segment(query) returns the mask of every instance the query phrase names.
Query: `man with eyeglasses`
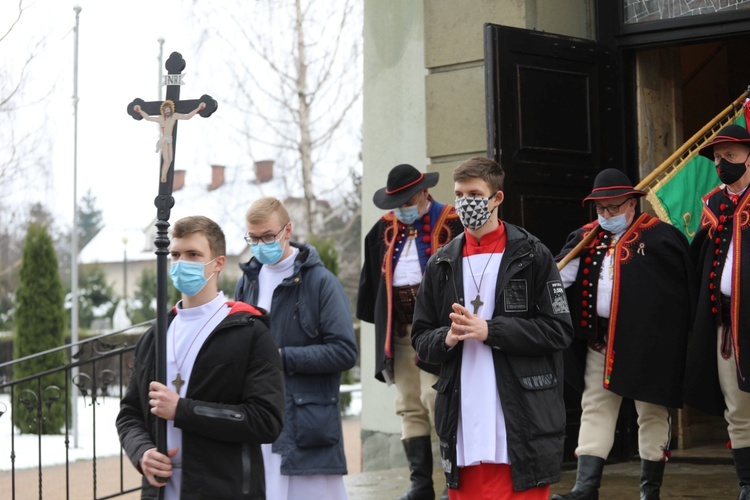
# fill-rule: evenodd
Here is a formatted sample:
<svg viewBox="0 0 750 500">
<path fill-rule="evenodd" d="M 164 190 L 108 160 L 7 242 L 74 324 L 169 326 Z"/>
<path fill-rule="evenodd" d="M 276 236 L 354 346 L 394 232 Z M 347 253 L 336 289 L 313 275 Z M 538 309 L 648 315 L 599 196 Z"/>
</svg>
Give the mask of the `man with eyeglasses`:
<svg viewBox="0 0 750 500">
<path fill-rule="evenodd" d="M 715 163 L 716 173 L 722 184 L 704 197 L 704 203 L 700 226 L 691 246 L 697 259 L 700 275 L 698 306 L 689 350 L 685 400 L 686 404 L 715 415 L 723 415 L 726 421 L 734 462 L 740 485 L 739 500 L 750 500 L 750 376 L 750 309 L 747 298 L 750 293 L 750 193 L 750 134 L 745 127 L 733 123 L 721 129 L 711 141 L 700 149 L 700 154 Z"/>
<path fill-rule="evenodd" d="M 283 432 L 274 443 L 261 445 L 265 468 L 266 496 L 269 500 L 295 500 L 301 498 L 319 500 L 343 500 L 347 498 L 342 475 L 347 473 L 339 400 L 341 373 L 353 367 L 358 355 L 348 299 L 339 280 L 325 268 L 315 248 L 310 245 L 292 242 L 292 223 L 284 205 L 275 198 L 269 197 L 256 200 L 246 212 L 246 239 L 254 255 L 249 262 L 239 265 L 244 272 L 235 289 L 236 300 L 253 304 L 270 312 L 270 331 L 278 346 L 284 373 L 286 400 Z"/>
<path fill-rule="evenodd" d="M 566 353 L 566 384 L 582 394 L 582 414 L 576 454 L 578 460 L 576 482 L 570 493 L 552 495 L 553 500 L 574 500 L 597 499 L 604 463 L 614 443 L 616 424 L 622 398 L 633 399 L 638 416 L 638 446 L 641 463 L 640 487 L 642 500 L 658 499 L 666 461 L 670 455 L 671 409 L 681 407 L 687 336 L 692 323 L 692 268 L 687 240 L 679 230 L 645 213 L 637 214 L 638 199 L 647 193 L 635 189 L 626 175 L 617 169 L 605 169 L 596 176 L 593 191 L 583 200 L 593 203 L 598 219 L 571 233 L 557 260 L 566 255 L 593 230 L 595 237 L 560 273 L 567 292 L 576 339 Z"/>
<path fill-rule="evenodd" d="M 379 381 L 395 385 L 397 393 L 395 409 L 401 420 L 401 439 L 410 470 L 410 488 L 399 500 L 434 500 L 433 479 L 433 460 L 431 440 L 436 392 L 432 386 L 436 383 L 439 367 L 419 361 L 410 341 L 414 306 L 426 263 L 431 255 L 464 230 L 453 207 L 434 200 L 428 191 L 438 183 L 439 173 L 422 173 L 410 164 L 400 164 L 390 169 L 386 186 L 375 192 L 373 202 L 379 208 L 387 211 L 373 226 L 365 238 L 363 266 L 361 272 L 357 302 L 357 318 L 375 325 L 375 376 Z M 447 498 L 446 491 L 441 498 Z"/>
</svg>

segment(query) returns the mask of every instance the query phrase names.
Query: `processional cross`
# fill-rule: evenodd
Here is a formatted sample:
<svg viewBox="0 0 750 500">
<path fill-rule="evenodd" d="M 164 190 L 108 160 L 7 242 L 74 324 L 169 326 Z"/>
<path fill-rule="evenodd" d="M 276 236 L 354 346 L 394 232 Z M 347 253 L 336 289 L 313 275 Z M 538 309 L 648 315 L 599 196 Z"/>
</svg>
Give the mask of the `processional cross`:
<svg viewBox="0 0 750 500">
<path fill-rule="evenodd" d="M 210 95 L 204 95 L 199 99 L 180 101 L 180 87 L 183 83 L 183 71 L 186 65 L 185 61 L 180 53 L 173 51 L 164 65 L 168 73 L 164 78 L 163 84 L 167 87 L 165 100 L 146 102 L 136 97 L 128 106 L 127 111 L 130 116 L 137 120 L 145 119 L 160 124 L 161 135 L 157 143 L 157 152 L 161 153 L 160 158 L 159 193 L 154 202 L 157 209 L 156 236 L 154 240 L 157 258 L 157 300 L 155 356 L 155 379 L 166 386 L 166 355 L 167 311 L 169 306 L 167 302 L 167 259 L 169 243 L 168 233 L 170 210 L 174 205 L 172 194 L 175 155 L 177 140 L 177 120 L 192 118 L 196 113 L 205 118 L 210 116 L 218 108 L 218 104 Z M 160 418 L 156 430 L 156 442 L 158 451 L 166 455 L 166 421 Z M 185 382 L 179 376 L 172 383 L 178 390 Z"/>
</svg>

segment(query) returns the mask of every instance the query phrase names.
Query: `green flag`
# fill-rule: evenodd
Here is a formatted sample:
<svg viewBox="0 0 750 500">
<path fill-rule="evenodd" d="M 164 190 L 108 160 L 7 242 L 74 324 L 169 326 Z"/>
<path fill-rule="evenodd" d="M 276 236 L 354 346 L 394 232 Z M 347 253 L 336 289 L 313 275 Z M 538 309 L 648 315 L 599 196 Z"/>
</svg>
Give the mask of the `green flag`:
<svg viewBox="0 0 750 500">
<path fill-rule="evenodd" d="M 655 184 L 648 189 L 647 199 L 651 204 L 656 214 L 661 220 L 669 223 L 678 228 L 691 241 L 697 231 L 702 210 L 702 197 L 720 184 L 714 163 L 706 158 L 698 154 L 699 147 L 692 148 L 686 158 L 658 180 Z M 741 107 L 735 120 L 730 122 L 746 127 L 746 121 Z M 713 137 L 714 133 L 700 142 L 705 143 Z"/>
</svg>

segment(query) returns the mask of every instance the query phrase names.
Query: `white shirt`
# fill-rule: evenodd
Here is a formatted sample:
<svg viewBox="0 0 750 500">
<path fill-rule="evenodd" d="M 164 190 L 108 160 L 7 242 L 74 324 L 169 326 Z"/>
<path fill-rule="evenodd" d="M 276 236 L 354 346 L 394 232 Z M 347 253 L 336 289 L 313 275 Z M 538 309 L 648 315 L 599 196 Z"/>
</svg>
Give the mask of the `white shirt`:
<svg viewBox="0 0 750 500">
<path fill-rule="evenodd" d="M 219 292 L 213 300 L 203 305 L 194 308 L 182 309 L 180 300 L 177 309 L 177 314 L 168 328 L 166 341 L 167 347 L 167 378 L 169 389 L 177 390 L 173 383 L 178 373 L 184 382 L 178 393 L 181 398 L 185 397 L 193 367 L 198 354 L 205 341 L 222 320 L 226 318 L 230 310 L 223 292 Z M 180 498 L 182 454 L 182 430 L 175 427 L 173 420 L 167 420 L 167 449 L 179 448 L 177 454 L 171 459 L 173 466 L 173 474 L 169 479 L 165 487 L 165 500 L 176 500 Z"/>
<path fill-rule="evenodd" d="M 617 234 L 613 234 L 611 240 L 611 246 L 605 252 L 602 261 L 599 278 L 597 282 L 597 315 L 602 318 L 610 318 L 612 294 L 614 262 L 614 247 L 616 243 L 624 233 L 624 231 Z M 580 264 L 580 258 L 575 258 L 568 263 L 560 272 L 561 279 L 565 288 L 567 288 L 575 282 Z"/>
<path fill-rule="evenodd" d="M 274 264 L 267 264 L 262 266 L 259 273 L 258 294 L 257 304 L 256 305 L 270 312 L 272 303 L 273 294 L 277 286 L 285 279 L 293 275 L 294 263 L 299 252 L 298 248 L 292 247 L 293 252 L 290 256 Z"/>
<path fill-rule="evenodd" d="M 508 452 L 506 427 L 503 410 L 497 389 L 496 378 L 491 348 L 482 342 L 471 339 L 463 340 L 461 372 L 461 409 L 459 416 L 457 442 L 457 463 L 458 467 L 475 465 L 484 462 L 509 464 L 510 460 Z M 471 302 L 479 295 L 483 303 L 475 313 L 481 318 L 487 320 L 493 317 L 497 278 L 503 252 L 478 254 L 463 258 L 463 287 L 466 306 L 472 313 L 475 309 Z"/>
</svg>

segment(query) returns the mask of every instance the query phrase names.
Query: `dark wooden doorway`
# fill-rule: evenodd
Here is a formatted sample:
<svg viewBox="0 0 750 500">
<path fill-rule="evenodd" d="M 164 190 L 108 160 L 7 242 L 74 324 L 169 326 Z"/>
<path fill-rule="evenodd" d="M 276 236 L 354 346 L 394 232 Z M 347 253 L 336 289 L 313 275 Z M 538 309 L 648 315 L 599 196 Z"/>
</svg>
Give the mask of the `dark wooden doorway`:
<svg viewBox="0 0 750 500">
<path fill-rule="evenodd" d="M 624 169 L 623 122 L 618 103 L 622 94 L 617 78 L 619 65 L 611 53 L 602 49 L 593 41 L 487 24 L 485 28 L 486 95 L 487 109 L 488 155 L 501 163 L 506 171 L 505 201 L 501 207 L 502 220 L 520 225 L 541 239 L 555 255 L 559 252 L 570 231 L 595 218 L 590 208 L 582 206 L 582 199 L 590 192 L 595 175 L 604 168 Z M 610 454 L 611 459 L 629 458 L 635 449 L 637 433 L 632 403 L 626 402 L 621 411 L 615 444 Z M 565 394 L 567 417 L 565 460 L 572 463 L 580 425 L 580 393 L 566 386 Z"/>
<path fill-rule="evenodd" d="M 485 46 L 488 142 L 488 155 L 499 161 L 506 171 L 506 200 L 501 208 L 502 219 L 521 225 L 538 237 L 556 254 L 562 247 L 569 232 L 587 221 L 592 214 L 580 203 L 590 190 L 596 173 L 607 167 L 622 168 L 622 123 L 615 100 L 617 86 L 613 83 L 615 63 L 608 52 L 602 50 L 591 41 L 489 24 L 485 26 Z"/>
</svg>

